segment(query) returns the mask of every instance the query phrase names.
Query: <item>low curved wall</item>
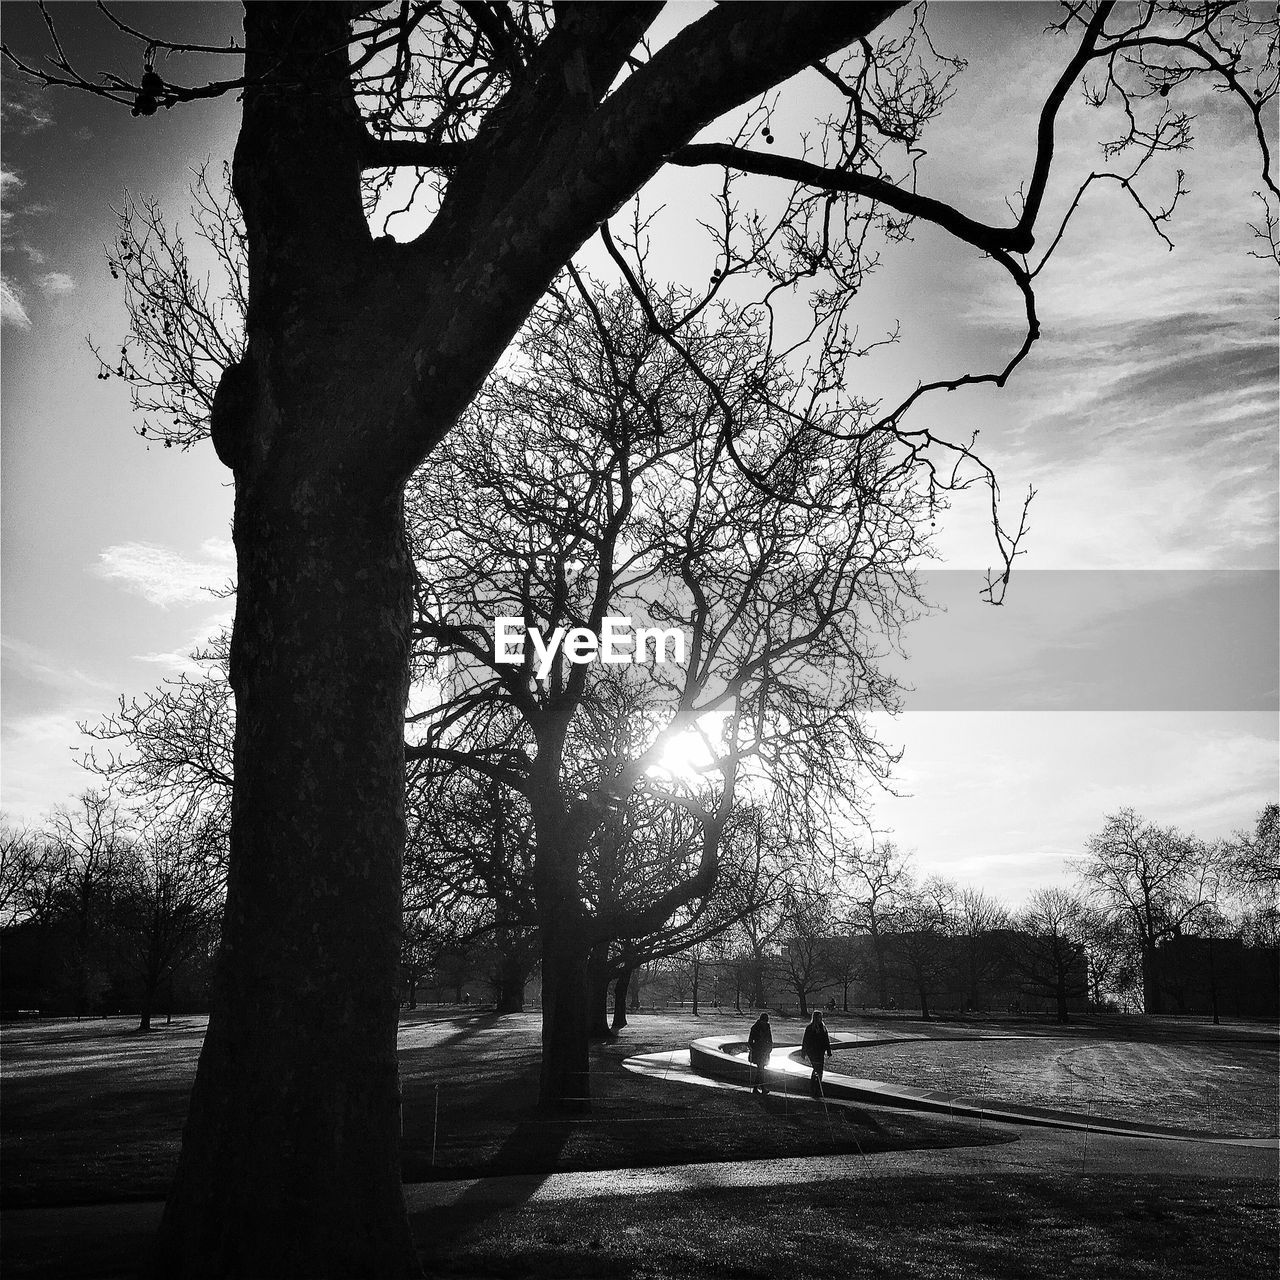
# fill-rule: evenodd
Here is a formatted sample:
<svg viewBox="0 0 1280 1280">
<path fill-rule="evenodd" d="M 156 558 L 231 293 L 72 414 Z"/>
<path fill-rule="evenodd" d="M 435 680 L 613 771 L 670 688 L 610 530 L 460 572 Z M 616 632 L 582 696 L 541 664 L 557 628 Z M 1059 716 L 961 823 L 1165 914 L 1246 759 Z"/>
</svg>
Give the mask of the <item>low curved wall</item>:
<svg viewBox="0 0 1280 1280">
<path fill-rule="evenodd" d="M 829 1064 L 823 1080 L 823 1096 L 829 1100 L 897 1107 L 978 1119 L 1057 1128 L 1084 1129 L 1102 1133 L 1165 1138 L 1211 1140 L 1242 1145 L 1277 1146 L 1275 1138 L 1257 1139 L 1108 1118 L 1035 1106 L 977 1103 L 957 1095 L 863 1079 L 831 1070 Z M 691 1041 L 689 1049 L 690 1069 L 699 1075 L 732 1084 L 749 1085 L 755 1082 L 755 1069 L 745 1056 L 748 1042 L 736 1036 L 716 1036 Z M 806 1085 L 812 1069 L 799 1055 L 799 1045 L 775 1045 L 767 1072 L 770 1088 L 785 1089 L 792 1078 L 803 1079 Z M 833 1050 L 874 1043 L 892 1043 L 896 1040 L 870 1041 L 855 1035 L 829 1033 Z M 807 1093 L 807 1088 L 796 1090 L 797 1096 Z"/>
</svg>

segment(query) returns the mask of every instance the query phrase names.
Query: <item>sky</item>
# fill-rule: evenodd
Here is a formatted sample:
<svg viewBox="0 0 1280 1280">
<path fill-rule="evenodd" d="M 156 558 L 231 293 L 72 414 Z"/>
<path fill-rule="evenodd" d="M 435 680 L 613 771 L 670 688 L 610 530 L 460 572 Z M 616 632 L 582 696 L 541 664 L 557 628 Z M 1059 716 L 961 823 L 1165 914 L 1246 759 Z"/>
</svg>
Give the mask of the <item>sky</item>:
<svg viewBox="0 0 1280 1280">
<path fill-rule="evenodd" d="M 975 495 L 958 495 L 942 523 L 925 593 L 944 607 L 907 630 L 904 712 L 876 726 L 903 755 L 890 794 L 878 795 L 867 817 L 878 834 L 916 852 L 917 864 L 1016 901 L 1041 884 L 1061 883 L 1106 815 L 1123 806 L 1212 839 L 1246 827 L 1277 792 L 1277 308 L 1275 268 L 1249 255 L 1258 171 L 1247 123 L 1218 96 L 1188 85 L 1179 104 L 1197 114 L 1195 151 L 1179 158 L 1190 188 L 1171 227 L 1172 251 L 1115 188 L 1090 193 L 1040 282 L 1044 337 L 1007 389 L 955 393 L 922 404 L 917 420 L 959 439 L 974 429 L 1014 511 L 1028 485 L 1036 488 L 1025 555 L 1002 608 L 978 599 L 990 555 L 986 505 Z M 74 761 L 85 744 L 75 728 L 179 671 L 189 650 L 229 620 L 232 603 L 215 593 L 233 574 L 230 478 L 206 442 L 187 452 L 150 446 L 136 435 L 123 384 L 99 379 L 85 339 L 117 344 L 125 329 L 123 300 L 102 256 L 125 190 L 183 214 L 191 166 L 230 157 L 238 107 L 231 99 L 162 112 L 149 120 L 68 91 L 36 91 L 10 72 L 4 76 L 2 474 L 3 808 L 30 822 L 94 781 Z M 920 186 L 995 220 L 1031 163 L 1035 104 L 1063 53 L 1042 35 L 1049 7 L 948 3 L 930 10 L 937 45 L 970 60 L 944 118 L 927 137 Z M 901 322 L 903 341 L 868 361 L 867 384 L 886 397 L 925 376 L 1001 359 L 1016 329 L 1018 301 L 990 263 L 925 227 L 869 280 L 859 318 L 867 335 Z M 1111 123 L 1075 94 L 1064 112 L 1052 209 L 1063 210 Z M 135 57 L 88 5 L 52 6 L 68 49 L 93 72 Z M 237 5 L 121 6 L 151 29 L 219 43 L 236 30 Z M 689 217 L 684 171 L 645 194 L 681 224 L 662 265 L 704 278 L 705 250 Z M 4 3 L 6 41 L 33 50 L 42 28 L 34 5 Z M 799 82 L 773 125 L 781 152 L 796 143 L 812 87 Z"/>
</svg>

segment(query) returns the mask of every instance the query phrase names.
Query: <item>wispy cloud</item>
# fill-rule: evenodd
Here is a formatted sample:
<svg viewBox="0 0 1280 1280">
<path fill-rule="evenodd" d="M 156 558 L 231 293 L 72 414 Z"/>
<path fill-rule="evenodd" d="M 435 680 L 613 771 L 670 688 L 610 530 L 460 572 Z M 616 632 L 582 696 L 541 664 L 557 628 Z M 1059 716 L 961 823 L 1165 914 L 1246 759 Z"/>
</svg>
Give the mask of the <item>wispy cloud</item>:
<svg viewBox="0 0 1280 1280">
<path fill-rule="evenodd" d="M 65 273 L 56 271 L 43 274 L 36 278 L 35 284 L 46 297 L 51 298 L 62 296 L 72 292 L 76 287 L 76 279 Z"/>
<path fill-rule="evenodd" d="M 52 123 L 53 117 L 47 108 L 47 97 L 40 86 L 9 77 L 0 100 L 0 122 L 11 132 L 20 135 L 32 133 Z"/>
<path fill-rule="evenodd" d="M 0 323 L 24 329 L 30 328 L 31 322 L 24 307 L 20 292 L 16 284 L 7 277 L 0 277 Z"/>
<path fill-rule="evenodd" d="M 0 640 L 0 649 L 7 679 L 25 679 L 67 694 L 82 695 L 86 690 L 99 691 L 112 691 L 109 682 L 67 664 L 57 656 L 29 643 L 10 636 L 2 636 Z"/>
<path fill-rule="evenodd" d="M 167 548 L 148 543 L 134 542 L 111 546 L 101 552 L 94 572 L 106 580 L 120 583 L 127 589 L 162 608 L 177 604 L 209 602 L 213 591 L 221 588 L 234 573 L 234 553 L 230 543 L 220 539 L 209 539 L 201 544 L 199 558 L 191 558 Z"/>
</svg>

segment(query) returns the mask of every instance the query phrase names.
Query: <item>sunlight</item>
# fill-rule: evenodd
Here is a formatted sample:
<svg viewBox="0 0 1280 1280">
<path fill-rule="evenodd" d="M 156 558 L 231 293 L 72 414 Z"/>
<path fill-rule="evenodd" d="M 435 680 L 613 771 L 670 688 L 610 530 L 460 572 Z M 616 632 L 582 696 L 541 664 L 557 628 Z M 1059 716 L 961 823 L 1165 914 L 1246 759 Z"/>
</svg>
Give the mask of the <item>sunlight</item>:
<svg viewBox="0 0 1280 1280">
<path fill-rule="evenodd" d="M 705 776 L 708 769 L 714 767 L 714 757 L 702 735 L 697 728 L 684 730 L 667 743 L 658 762 L 649 772 L 653 775 L 662 775 L 684 784 L 693 784 Z"/>
</svg>

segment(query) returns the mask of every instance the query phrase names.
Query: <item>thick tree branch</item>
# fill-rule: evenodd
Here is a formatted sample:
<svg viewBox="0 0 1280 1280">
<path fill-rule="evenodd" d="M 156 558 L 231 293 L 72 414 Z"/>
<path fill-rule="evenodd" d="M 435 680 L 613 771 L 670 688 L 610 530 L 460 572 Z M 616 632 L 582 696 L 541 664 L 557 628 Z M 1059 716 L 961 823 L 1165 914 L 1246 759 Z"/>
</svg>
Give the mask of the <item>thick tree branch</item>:
<svg viewBox="0 0 1280 1280">
<path fill-rule="evenodd" d="M 856 171 L 828 168 L 799 158 L 763 153 L 727 144 L 693 144 L 680 148 L 669 157 L 670 163 L 683 166 L 714 164 L 750 173 L 781 178 L 828 191 L 846 192 L 875 200 L 909 216 L 923 218 L 936 224 L 961 239 L 987 252 L 1000 251 L 1027 252 L 1032 244 L 1030 229 L 1021 227 L 999 228 L 975 221 L 944 202 L 897 186 L 883 179 Z"/>
</svg>

